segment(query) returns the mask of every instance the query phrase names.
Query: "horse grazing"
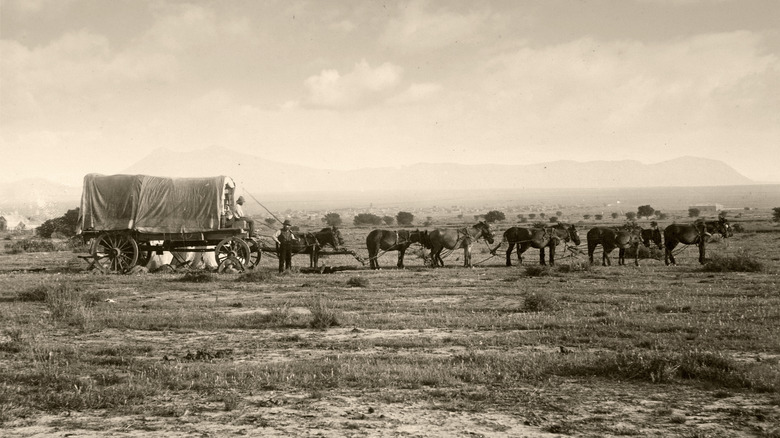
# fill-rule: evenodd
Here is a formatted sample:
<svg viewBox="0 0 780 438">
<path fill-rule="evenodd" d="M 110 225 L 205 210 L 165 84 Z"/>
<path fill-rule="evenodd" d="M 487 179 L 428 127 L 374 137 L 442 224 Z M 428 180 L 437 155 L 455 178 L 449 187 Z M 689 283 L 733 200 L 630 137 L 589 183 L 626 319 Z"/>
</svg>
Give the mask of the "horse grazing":
<svg viewBox="0 0 780 438">
<path fill-rule="evenodd" d="M 696 244 L 699 249 L 699 263 L 704 264 L 706 251 L 705 246 L 706 242 L 711 234 L 718 233 L 725 238 L 732 235 L 730 226 L 725 218 L 720 218 L 719 220 L 713 221 L 705 221 L 699 220 L 691 224 L 673 224 L 666 227 L 664 231 L 665 259 L 665 265 L 676 265 L 673 250 L 679 243 L 686 245 Z"/>
<path fill-rule="evenodd" d="M 659 249 L 663 249 L 662 238 L 662 234 L 659 228 L 656 226 L 649 229 L 641 229 L 640 234 L 642 242 L 645 247 L 650 248 L 651 241 Z"/>
<path fill-rule="evenodd" d="M 426 247 L 430 246 L 428 243 L 428 234 L 427 230 L 421 231 L 419 229 L 411 231 L 409 230 L 403 230 L 393 231 L 389 230 L 375 229 L 370 232 L 366 239 L 366 244 L 369 256 L 371 269 L 380 269 L 378 260 L 380 251 L 398 251 L 398 257 L 397 268 L 404 268 L 403 263 L 405 252 L 411 244 L 416 243 L 420 244 Z"/>
<path fill-rule="evenodd" d="M 464 266 L 468 267 L 472 267 L 471 256 L 471 249 L 473 242 L 481 238 L 485 239 L 488 243 L 492 244 L 494 240 L 494 236 L 489 225 L 485 221 L 481 221 L 471 227 L 456 229 L 436 229 L 428 234 L 430 242 L 432 262 L 432 267 L 445 266 L 441 255 L 442 249 L 454 250 L 460 248 L 464 248 Z"/>
<path fill-rule="evenodd" d="M 560 241 L 571 242 L 578 246 L 581 242 L 576 229 L 574 225 L 566 225 L 561 222 L 552 227 L 538 228 L 532 228 L 512 227 L 504 232 L 502 243 L 506 241 L 509 246 L 506 252 L 506 266 L 512 266 L 511 261 L 511 254 L 516 245 L 516 251 L 519 263 L 522 264 L 522 255 L 527 249 L 532 247 L 540 250 L 540 264 L 545 266 L 545 248 L 549 248 L 549 256 L 550 266 L 554 265 L 555 249 Z M 493 251 L 497 250 L 497 246 Z"/>
<path fill-rule="evenodd" d="M 611 265 L 611 260 L 609 255 L 615 248 L 619 248 L 619 256 L 618 261 L 619 265 L 625 265 L 625 254 L 627 249 L 633 247 L 635 251 L 634 261 L 636 266 L 639 266 L 638 258 L 639 254 L 639 245 L 642 239 L 641 232 L 641 228 L 623 228 L 595 227 L 587 232 L 588 255 L 590 264 L 594 264 L 593 254 L 597 245 L 601 245 L 603 250 L 602 255 L 602 265 L 605 266 Z"/>
<path fill-rule="evenodd" d="M 326 227 L 318 232 L 294 233 L 297 239 L 292 242 L 292 251 L 293 255 L 300 254 L 310 254 L 310 267 L 317 268 L 319 255 L 320 250 L 325 246 L 330 246 L 337 250 L 344 242 L 340 231 L 335 227 Z"/>
</svg>

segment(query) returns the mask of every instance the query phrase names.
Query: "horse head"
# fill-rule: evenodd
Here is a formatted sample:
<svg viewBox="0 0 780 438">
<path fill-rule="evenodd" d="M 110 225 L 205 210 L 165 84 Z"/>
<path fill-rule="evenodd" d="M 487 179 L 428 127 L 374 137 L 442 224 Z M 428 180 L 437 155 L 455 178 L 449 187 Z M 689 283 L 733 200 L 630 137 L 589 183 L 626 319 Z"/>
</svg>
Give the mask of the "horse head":
<svg viewBox="0 0 780 438">
<path fill-rule="evenodd" d="M 565 224 L 560 222 L 551 228 L 552 234 L 554 236 L 558 239 L 556 243 L 562 240 L 565 242 L 573 242 L 575 246 L 579 245 L 581 241 L 578 235 L 576 228 L 573 224 L 568 226 Z"/>
<path fill-rule="evenodd" d="M 337 249 L 344 244 L 344 241 L 340 231 L 335 226 L 323 228 L 317 235 L 317 239 L 321 246 L 330 245 L 335 249 Z"/>
<path fill-rule="evenodd" d="M 660 229 L 656 226 L 647 230 L 643 230 L 642 233 L 643 233 L 642 238 L 644 246 L 649 248 L 651 240 L 655 244 L 658 249 L 663 249 L 662 238 L 662 234 Z"/>
<path fill-rule="evenodd" d="M 480 231 L 476 238 L 480 238 L 481 237 L 485 239 L 489 244 L 493 244 L 494 240 L 494 235 L 491 229 L 489 224 L 483 221 L 481 221 L 476 224 L 472 227 Z"/>
<path fill-rule="evenodd" d="M 430 248 L 430 241 L 427 229 L 421 232 L 418 228 L 414 231 L 410 232 L 409 239 L 411 243 L 420 243 L 423 247 Z"/>
<path fill-rule="evenodd" d="M 567 229 L 567 232 L 569 239 L 573 242 L 575 246 L 578 246 L 581 242 L 581 241 L 578 235 L 575 225 L 571 224 Z"/>
</svg>

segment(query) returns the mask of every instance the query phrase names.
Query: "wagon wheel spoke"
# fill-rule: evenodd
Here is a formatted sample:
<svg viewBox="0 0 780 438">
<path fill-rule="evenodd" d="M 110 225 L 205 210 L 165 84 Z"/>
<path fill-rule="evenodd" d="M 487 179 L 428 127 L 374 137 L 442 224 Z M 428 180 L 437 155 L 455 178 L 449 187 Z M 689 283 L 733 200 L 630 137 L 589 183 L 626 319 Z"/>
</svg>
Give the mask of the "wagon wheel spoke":
<svg viewBox="0 0 780 438">
<path fill-rule="evenodd" d="M 259 265 L 261 259 L 262 253 L 258 243 L 254 240 L 250 240 L 249 243 L 250 253 L 248 262 L 248 268 L 253 268 Z"/>
<path fill-rule="evenodd" d="M 97 237 L 93 243 L 91 252 L 96 261 L 103 269 L 107 269 L 112 272 L 125 272 L 137 263 L 139 253 L 137 243 L 133 237 L 125 235 L 115 235 L 105 234 Z"/>
<path fill-rule="evenodd" d="M 218 264 L 220 264 L 229 257 L 234 257 L 240 261 L 245 268 L 250 267 L 251 251 L 247 243 L 242 239 L 234 237 L 230 237 L 222 240 L 215 248 L 215 258 Z"/>
</svg>

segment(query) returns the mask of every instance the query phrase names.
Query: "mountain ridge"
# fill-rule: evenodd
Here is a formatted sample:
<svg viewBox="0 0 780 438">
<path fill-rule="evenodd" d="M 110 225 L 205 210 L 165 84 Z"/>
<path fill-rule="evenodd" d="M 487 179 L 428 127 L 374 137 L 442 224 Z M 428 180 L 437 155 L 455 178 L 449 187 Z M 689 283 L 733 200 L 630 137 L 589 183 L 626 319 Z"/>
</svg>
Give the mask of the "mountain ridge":
<svg viewBox="0 0 780 438">
<path fill-rule="evenodd" d="M 232 176 L 241 189 L 251 193 L 334 192 L 380 192 L 384 191 L 433 192 L 441 190 L 502 190 L 667 187 L 733 186 L 756 184 L 722 161 L 708 158 L 685 156 L 646 165 L 636 160 L 598 160 L 583 162 L 571 160 L 560 160 L 522 165 L 498 164 L 417 163 L 347 170 L 323 169 L 305 165 L 281 163 L 243 152 L 238 152 L 222 147 L 214 147 L 184 153 L 160 148 L 124 169 L 122 174 L 143 174 L 173 177 L 192 177 L 226 175 Z M 49 204 L 68 202 L 78 204 L 82 187 L 67 186 L 39 178 L 0 184 L 0 208 L 7 208 L 11 204 L 23 204 L 30 208 L 42 208 Z"/>
</svg>

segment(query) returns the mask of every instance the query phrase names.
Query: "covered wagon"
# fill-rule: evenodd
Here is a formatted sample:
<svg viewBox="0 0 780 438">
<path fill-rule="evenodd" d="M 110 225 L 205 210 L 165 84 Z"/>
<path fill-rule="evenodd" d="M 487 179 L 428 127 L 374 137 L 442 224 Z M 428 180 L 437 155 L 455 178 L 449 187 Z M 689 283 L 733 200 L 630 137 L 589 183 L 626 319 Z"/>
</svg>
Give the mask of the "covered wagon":
<svg viewBox="0 0 780 438">
<path fill-rule="evenodd" d="M 84 179 L 77 233 L 87 240 L 91 240 L 90 257 L 93 265 L 103 270 L 114 272 L 125 272 L 137 265 L 147 265 L 154 253 L 161 254 L 165 251 L 214 251 L 216 261 L 222 266 L 226 263 L 240 263 L 241 268 L 253 267 L 259 262 L 260 252 L 256 243 L 242 226 L 242 222 L 234 223 L 229 219 L 235 203 L 236 185 L 230 177 L 222 176 L 199 178 L 172 178 L 143 175 L 111 175 L 87 174 Z"/>
</svg>

